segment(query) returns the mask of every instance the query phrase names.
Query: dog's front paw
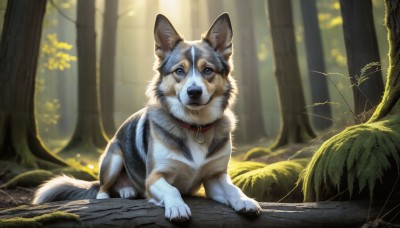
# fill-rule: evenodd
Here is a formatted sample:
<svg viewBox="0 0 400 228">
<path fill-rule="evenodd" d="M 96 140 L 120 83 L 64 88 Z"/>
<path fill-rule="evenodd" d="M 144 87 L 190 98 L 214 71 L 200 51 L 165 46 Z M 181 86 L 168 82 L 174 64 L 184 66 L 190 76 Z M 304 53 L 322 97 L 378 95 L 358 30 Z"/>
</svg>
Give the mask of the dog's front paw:
<svg viewBox="0 0 400 228">
<path fill-rule="evenodd" d="M 231 200 L 230 204 L 235 211 L 242 214 L 251 215 L 256 215 L 260 214 L 261 208 L 258 203 L 258 202 L 250 198 L 244 197 L 242 197 L 235 200 Z"/>
<path fill-rule="evenodd" d="M 188 221 L 191 215 L 191 211 L 189 207 L 184 203 L 174 203 L 176 204 L 169 205 L 165 205 L 165 217 L 171 221 L 172 222 L 183 222 Z"/>
</svg>

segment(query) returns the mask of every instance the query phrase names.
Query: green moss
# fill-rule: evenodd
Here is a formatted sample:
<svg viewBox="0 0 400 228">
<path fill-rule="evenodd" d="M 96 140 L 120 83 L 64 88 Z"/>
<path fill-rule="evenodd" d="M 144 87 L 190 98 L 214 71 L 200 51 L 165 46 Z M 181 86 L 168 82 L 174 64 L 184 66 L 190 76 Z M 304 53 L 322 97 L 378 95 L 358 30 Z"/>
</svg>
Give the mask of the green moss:
<svg viewBox="0 0 400 228">
<path fill-rule="evenodd" d="M 262 163 L 256 162 L 247 161 L 245 162 L 241 162 L 233 161 L 231 160 L 228 167 L 228 173 L 232 179 L 247 172 L 261 168 L 265 167 L 267 165 Z"/>
<path fill-rule="evenodd" d="M 52 171 L 57 175 L 65 174 L 69 176 L 73 176 L 75 178 L 88 181 L 92 181 L 97 179 L 96 175 L 90 170 L 88 169 L 83 169 L 71 167 L 65 167 L 67 168 L 57 169 Z"/>
<path fill-rule="evenodd" d="M 302 201 L 300 191 L 291 192 L 295 187 L 299 176 L 305 167 L 308 161 L 307 159 L 302 159 L 298 160 L 283 161 L 267 165 L 261 163 L 251 162 L 244 162 L 233 164 L 228 171 L 232 178 L 232 182 L 237 186 L 242 189 L 245 194 L 259 201 L 278 201 L 290 193 L 288 197 L 285 198 L 285 201 Z"/>
<path fill-rule="evenodd" d="M 54 176 L 52 172 L 44 170 L 34 170 L 25 172 L 16 176 L 1 186 L 3 188 L 15 188 L 16 186 L 25 187 L 34 187 L 40 185 L 40 184 Z"/>
<path fill-rule="evenodd" d="M 273 152 L 268 148 L 258 147 L 254 147 L 245 153 L 244 158 L 245 161 L 248 161 L 252 159 L 267 155 L 269 155 Z"/>
<path fill-rule="evenodd" d="M 49 171 L 40 169 L 36 170 L 27 171 L 23 173 L 16 176 L 4 184 L 0 186 L 2 188 L 14 188 L 18 186 L 21 187 L 35 187 L 50 179 L 55 176 L 63 174 L 69 175 L 74 177 L 78 179 L 91 181 L 96 180 L 96 175 L 88 170 L 83 170 L 78 168 L 70 167 L 65 167 L 67 168 L 56 169 Z"/>
<path fill-rule="evenodd" d="M 366 188 L 369 192 L 370 197 L 372 197 L 376 183 L 390 170 L 398 175 L 400 162 L 399 154 L 400 144 L 400 124 L 397 119 L 392 118 L 373 123 L 363 124 L 350 127 L 326 141 L 316 152 L 304 173 L 303 180 L 303 192 L 305 201 L 316 201 L 328 199 L 347 189 L 351 198 L 355 188 L 357 188 L 359 193 Z M 391 162 L 397 164 L 397 167 L 389 170 Z"/>
<path fill-rule="evenodd" d="M 80 220 L 78 215 L 71 213 L 57 211 L 51 213 L 33 217 L 31 218 L 27 218 L 17 217 L 5 219 L 0 219 L 0 227 L 41 227 L 45 224 L 49 224 L 54 223 L 66 221 L 78 223 L 80 223 L 81 220 Z"/>
</svg>

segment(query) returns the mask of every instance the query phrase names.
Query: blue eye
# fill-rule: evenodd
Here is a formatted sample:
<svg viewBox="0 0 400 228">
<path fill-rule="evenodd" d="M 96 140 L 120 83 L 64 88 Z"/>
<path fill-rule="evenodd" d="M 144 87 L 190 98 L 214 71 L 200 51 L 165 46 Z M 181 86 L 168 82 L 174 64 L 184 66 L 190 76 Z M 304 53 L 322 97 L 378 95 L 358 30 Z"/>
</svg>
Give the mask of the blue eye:
<svg viewBox="0 0 400 228">
<path fill-rule="evenodd" d="M 213 73 L 213 69 L 208 67 L 206 67 L 203 71 L 204 74 L 207 75 L 211 75 Z"/>
<path fill-rule="evenodd" d="M 184 76 L 185 74 L 185 70 L 184 72 L 183 68 L 178 68 L 174 71 L 177 75 Z"/>
</svg>

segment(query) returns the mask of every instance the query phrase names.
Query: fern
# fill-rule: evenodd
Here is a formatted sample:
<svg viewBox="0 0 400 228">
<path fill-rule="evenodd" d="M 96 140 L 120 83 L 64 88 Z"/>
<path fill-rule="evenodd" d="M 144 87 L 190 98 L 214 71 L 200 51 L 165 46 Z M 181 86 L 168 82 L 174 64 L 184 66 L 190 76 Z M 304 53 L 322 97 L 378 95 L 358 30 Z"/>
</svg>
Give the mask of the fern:
<svg viewBox="0 0 400 228">
<path fill-rule="evenodd" d="M 335 195 L 344 190 L 348 189 L 350 198 L 353 194 L 356 186 L 359 194 L 366 189 L 372 198 L 377 181 L 381 181 L 383 176 L 390 168 L 394 168 L 394 175 L 399 175 L 400 160 L 399 156 L 400 146 L 400 124 L 392 124 L 399 121 L 393 121 L 393 119 L 390 119 L 377 122 L 364 124 L 349 127 L 342 132 L 328 140 L 319 148 L 306 169 L 303 178 L 303 192 L 305 201 L 325 200 Z M 397 167 L 390 167 L 391 164 L 397 164 Z M 339 186 L 345 182 L 346 186 Z M 398 118 L 393 115 L 392 118 Z"/>
</svg>

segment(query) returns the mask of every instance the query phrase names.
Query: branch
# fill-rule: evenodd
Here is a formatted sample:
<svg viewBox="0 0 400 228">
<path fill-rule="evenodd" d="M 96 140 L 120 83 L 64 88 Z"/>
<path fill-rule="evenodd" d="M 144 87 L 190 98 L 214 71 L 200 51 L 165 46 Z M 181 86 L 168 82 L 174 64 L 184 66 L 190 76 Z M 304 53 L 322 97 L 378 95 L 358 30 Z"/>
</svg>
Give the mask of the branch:
<svg viewBox="0 0 400 228">
<path fill-rule="evenodd" d="M 54 0 L 50 0 L 51 5 L 59 12 L 61 16 L 62 16 L 69 21 L 75 24 L 76 25 L 77 25 L 77 21 L 76 21 L 64 13 L 53 1 Z"/>
<path fill-rule="evenodd" d="M 193 227 L 323 227 L 358 227 L 370 220 L 376 219 L 381 211 L 382 206 L 372 205 L 367 201 L 330 202 L 312 203 L 260 203 L 263 209 L 261 215 L 255 218 L 251 218 L 245 217 L 234 212 L 231 208 L 208 199 L 195 197 L 197 198 L 186 198 L 185 201 L 191 209 L 192 213 L 192 218 L 184 226 Z M 78 215 L 81 221 L 80 226 L 90 227 L 99 225 L 108 226 L 138 226 L 165 227 L 173 227 L 174 225 L 164 218 L 164 209 L 148 202 L 145 200 L 131 200 L 115 198 L 107 200 L 84 200 L 64 202 L 54 202 L 41 205 L 25 206 L 0 211 L 0 225 L 2 219 L 17 217 L 26 217 L 39 216 L 57 211 L 72 213 Z M 76 222 L 72 223 L 70 220 L 62 221 L 58 220 L 56 224 L 66 226 L 77 226 Z M 384 212 L 386 212 L 396 207 L 392 205 L 387 205 Z M 44 225 L 55 225 L 54 220 L 50 219 Z M 386 215 L 385 219 L 390 219 L 392 215 Z"/>
</svg>

